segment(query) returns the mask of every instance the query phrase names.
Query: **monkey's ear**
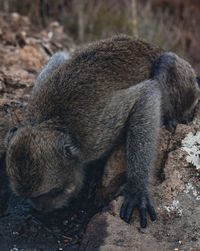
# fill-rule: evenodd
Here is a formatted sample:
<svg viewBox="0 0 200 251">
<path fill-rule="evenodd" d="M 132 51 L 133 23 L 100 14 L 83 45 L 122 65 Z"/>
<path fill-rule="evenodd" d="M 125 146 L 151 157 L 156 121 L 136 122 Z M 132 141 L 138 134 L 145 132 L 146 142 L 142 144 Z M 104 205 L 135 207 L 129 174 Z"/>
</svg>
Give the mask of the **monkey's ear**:
<svg viewBox="0 0 200 251">
<path fill-rule="evenodd" d="M 12 138 L 17 130 L 19 128 L 15 127 L 12 127 L 7 134 L 5 138 L 4 143 L 5 147 L 8 148 L 9 143 Z"/>
<path fill-rule="evenodd" d="M 79 153 L 78 149 L 75 145 L 72 139 L 69 135 L 62 133 L 58 136 L 58 138 L 57 142 L 58 152 L 61 154 L 65 157 L 69 159 L 77 157 L 78 153 Z"/>
</svg>

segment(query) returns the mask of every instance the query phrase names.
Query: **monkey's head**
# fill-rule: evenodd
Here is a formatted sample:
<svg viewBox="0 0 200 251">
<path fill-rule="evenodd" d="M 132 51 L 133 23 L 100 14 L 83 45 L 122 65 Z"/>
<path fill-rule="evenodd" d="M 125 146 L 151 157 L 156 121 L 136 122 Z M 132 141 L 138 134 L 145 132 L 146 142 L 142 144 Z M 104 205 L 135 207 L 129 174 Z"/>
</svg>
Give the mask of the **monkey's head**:
<svg viewBox="0 0 200 251">
<path fill-rule="evenodd" d="M 186 61 L 174 53 L 170 52 L 165 52 L 155 61 L 153 71 L 153 77 L 159 81 L 160 86 L 162 86 L 163 99 L 164 99 L 163 105 L 163 109 L 167 120 L 176 120 L 178 123 L 187 118 L 198 102 L 200 98 L 200 83 L 199 79 L 196 75 L 191 65 Z"/>
<path fill-rule="evenodd" d="M 83 169 L 79 163 L 79 151 L 72 141 L 71 137 L 58 131 L 50 131 L 49 129 L 45 129 L 30 127 L 21 127 L 20 129 L 12 128 L 9 132 L 6 138 L 5 143 L 7 147 L 6 164 L 11 188 L 15 194 L 20 195 L 30 200 L 35 208 L 39 210 L 47 211 L 67 205 L 70 200 L 75 197 L 82 187 L 83 179 Z"/>
</svg>

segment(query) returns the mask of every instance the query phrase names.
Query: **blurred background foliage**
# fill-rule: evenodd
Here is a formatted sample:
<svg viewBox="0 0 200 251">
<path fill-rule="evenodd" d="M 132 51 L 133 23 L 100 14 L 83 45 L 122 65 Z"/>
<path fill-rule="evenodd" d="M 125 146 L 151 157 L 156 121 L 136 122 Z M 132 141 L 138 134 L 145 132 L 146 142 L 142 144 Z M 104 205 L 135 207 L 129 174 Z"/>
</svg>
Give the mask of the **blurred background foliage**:
<svg viewBox="0 0 200 251">
<path fill-rule="evenodd" d="M 104 38 L 115 34 L 124 33 L 138 37 L 161 46 L 165 49 L 174 51 L 180 54 L 194 63 L 200 66 L 200 48 L 199 44 L 200 40 L 200 0 L 33 0 L 0 0 L 0 10 L 4 12 L 16 12 L 29 17 L 34 24 L 44 27 L 48 26 L 50 22 L 55 21 L 60 22 L 66 32 L 77 44 L 89 42 L 100 38 Z"/>
</svg>

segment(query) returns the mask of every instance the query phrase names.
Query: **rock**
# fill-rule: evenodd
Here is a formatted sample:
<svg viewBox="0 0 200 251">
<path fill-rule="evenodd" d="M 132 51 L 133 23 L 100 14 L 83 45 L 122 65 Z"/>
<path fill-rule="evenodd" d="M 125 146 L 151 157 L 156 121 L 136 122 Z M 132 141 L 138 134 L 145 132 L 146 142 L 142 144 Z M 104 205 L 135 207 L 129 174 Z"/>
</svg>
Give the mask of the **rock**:
<svg viewBox="0 0 200 251">
<path fill-rule="evenodd" d="M 38 72 L 45 63 L 46 62 L 48 58 L 43 49 L 44 48 L 40 48 L 40 50 L 32 46 L 31 46 L 27 45 L 29 46 L 25 46 L 19 50 L 19 56 L 21 60 L 26 66 L 29 70 L 31 69 L 36 72 Z"/>
<path fill-rule="evenodd" d="M 150 233 L 152 228 L 154 228 L 155 223 L 148 228 L 144 230 L 139 227 L 133 226 L 122 221 L 118 216 L 120 207 L 122 200 L 118 199 L 117 201 L 113 201 L 110 205 L 110 209 L 106 210 L 106 212 L 100 213 L 93 217 L 89 224 L 85 235 L 83 239 L 82 245 L 80 250 L 86 250 L 90 251 L 95 250 L 107 251 L 114 250 L 126 251 L 133 250 L 173 250 L 173 244 L 169 243 L 166 241 L 159 241 Z M 134 225 L 139 223 L 134 221 Z"/>
</svg>

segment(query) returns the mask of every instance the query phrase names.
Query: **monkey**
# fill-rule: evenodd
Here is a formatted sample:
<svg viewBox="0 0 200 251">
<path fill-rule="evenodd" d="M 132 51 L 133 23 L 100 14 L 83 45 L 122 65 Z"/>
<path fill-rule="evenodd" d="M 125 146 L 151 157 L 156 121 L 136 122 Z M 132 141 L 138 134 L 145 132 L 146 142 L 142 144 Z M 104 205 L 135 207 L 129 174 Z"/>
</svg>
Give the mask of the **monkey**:
<svg viewBox="0 0 200 251">
<path fill-rule="evenodd" d="M 161 124 L 167 121 L 179 122 L 192 111 L 199 99 L 199 89 L 196 75 L 190 64 L 174 53 L 165 51 L 161 48 L 141 40 L 124 35 L 120 35 L 94 42 L 75 52 L 67 62 L 62 54 L 62 63 L 57 62 L 54 56 L 40 74 L 29 100 L 24 116 L 23 125 L 18 128 L 11 128 L 5 140 L 7 149 L 6 156 L 6 165 L 11 187 L 14 192 L 30 200 L 37 210 L 48 211 L 65 206 L 80 193 L 85 181 L 84 179 L 88 164 L 95 160 L 107 158 L 115 148 L 122 145 L 126 146 L 127 169 L 126 182 L 121 192 L 124 197 L 120 212 L 120 218 L 129 224 L 133 210 L 137 208 L 140 214 L 140 224 L 144 229 L 147 225 L 147 212 L 153 222 L 157 217 L 151 201 L 150 186 L 151 176 L 157 151 L 158 140 Z M 51 74 L 51 62 L 56 65 Z"/>
</svg>

